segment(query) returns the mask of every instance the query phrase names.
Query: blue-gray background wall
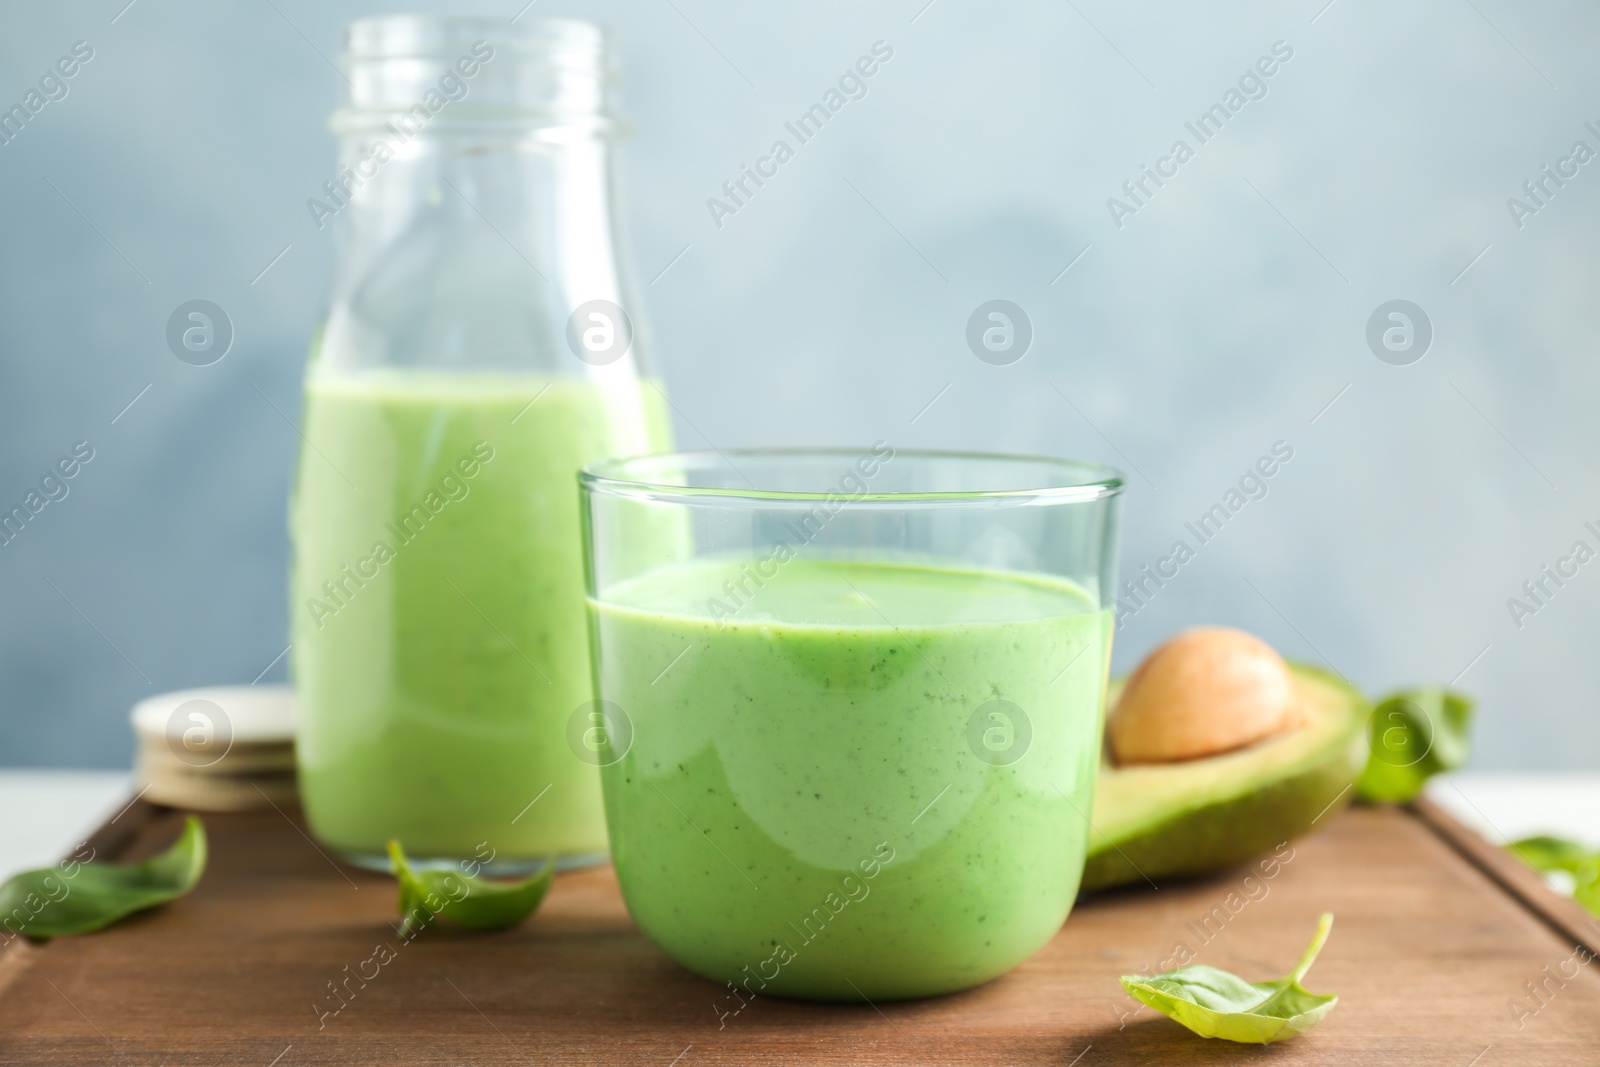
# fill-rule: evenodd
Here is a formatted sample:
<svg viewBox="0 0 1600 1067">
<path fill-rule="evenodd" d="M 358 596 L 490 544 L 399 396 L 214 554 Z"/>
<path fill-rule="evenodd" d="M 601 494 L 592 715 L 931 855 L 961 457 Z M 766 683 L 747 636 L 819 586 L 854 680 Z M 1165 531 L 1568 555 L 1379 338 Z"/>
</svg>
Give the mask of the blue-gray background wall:
<svg viewBox="0 0 1600 1067">
<path fill-rule="evenodd" d="M 1217 621 L 1258 631 L 1291 656 L 1327 661 L 1368 689 L 1455 679 L 1482 699 L 1478 767 L 1600 767 L 1599 562 L 1588 564 L 1518 628 L 1506 601 L 1600 522 L 1596 358 L 1600 161 L 1587 164 L 1519 227 L 1506 201 L 1600 126 L 1599 9 L 1577 2 L 1312 0 L 1272 4 L 849 2 L 772 6 L 693 0 L 539 1 L 523 15 L 583 15 L 613 28 L 625 73 L 629 242 L 654 326 L 655 357 L 684 415 L 684 445 L 866 442 L 1081 455 L 1130 471 L 1124 571 L 1155 561 L 1278 440 L 1294 457 L 1118 634 L 1119 668 L 1181 625 Z M 69 0 L 0 13 L 0 103 L 13 104 L 79 39 L 95 56 L 0 154 L 0 503 L 9 508 L 81 439 L 96 456 L 0 555 L 0 765 L 125 766 L 128 705 L 160 689 L 255 679 L 285 649 L 285 500 L 297 444 L 298 376 L 329 282 L 329 238 L 312 225 L 304 203 L 329 174 L 339 26 L 385 6 L 333 0 Z M 705 203 L 881 39 L 894 59 L 736 215 L 716 226 Z M 1294 51 L 1266 87 L 1119 228 L 1106 202 L 1177 139 L 1279 40 Z M 168 314 L 194 297 L 218 302 L 237 330 L 231 353 L 210 368 L 180 363 L 163 341 Z M 1007 367 L 980 363 L 964 341 L 968 315 L 994 297 L 1019 303 L 1036 331 L 1027 357 Z M 1419 363 L 1388 365 L 1367 346 L 1368 316 L 1391 298 L 1420 304 L 1436 335 Z M 524 0 L 476 8 L 511 19 Z"/>
</svg>

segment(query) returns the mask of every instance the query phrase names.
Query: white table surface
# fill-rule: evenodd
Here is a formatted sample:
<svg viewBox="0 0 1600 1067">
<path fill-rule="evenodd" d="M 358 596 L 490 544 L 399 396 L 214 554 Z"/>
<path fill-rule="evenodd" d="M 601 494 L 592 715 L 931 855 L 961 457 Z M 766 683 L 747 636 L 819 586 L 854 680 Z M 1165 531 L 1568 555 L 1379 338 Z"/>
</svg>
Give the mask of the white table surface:
<svg viewBox="0 0 1600 1067">
<path fill-rule="evenodd" d="M 33 770 L 0 770 L 0 810 L 20 814 L 19 818 L 0 819 L 0 879 L 22 870 L 51 865 L 66 855 L 93 830 L 120 811 L 132 799 L 131 773 L 127 771 Z"/>
<path fill-rule="evenodd" d="M 1538 833 L 1551 833 L 1600 847 L 1600 772 L 1468 772 L 1441 777 L 1430 784 L 1430 795 L 1455 816 L 1496 843 Z M 130 773 L 121 771 L 33 770 L 0 770 L 0 810 L 22 814 L 21 818 L 0 820 L 0 879 L 22 869 L 49 865 L 63 856 L 97 826 L 123 809 L 132 796 Z"/>
</svg>

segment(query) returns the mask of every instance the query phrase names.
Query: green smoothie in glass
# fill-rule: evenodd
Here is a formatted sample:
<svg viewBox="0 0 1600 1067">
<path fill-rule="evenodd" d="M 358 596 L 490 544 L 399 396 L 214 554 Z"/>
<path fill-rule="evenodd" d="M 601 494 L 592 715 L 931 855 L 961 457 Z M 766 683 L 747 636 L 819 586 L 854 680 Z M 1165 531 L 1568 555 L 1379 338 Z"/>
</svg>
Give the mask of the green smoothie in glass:
<svg viewBox="0 0 1600 1067">
<path fill-rule="evenodd" d="M 420 858 L 472 856 L 485 841 L 502 862 L 600 853 L 607 845 L 596 770 L 575 756 L 564 741 L 567 719 L 591 697 L 576 472 L 588 459 L 657 450 L 667 442 L 665 403 L 653 384 L 621 377 L 611 382 L 514 374 L 382 370 L 312 375 L 307 384 L 301 462 L 292 505 L 292 665 L 300 702 L 298 744 L 300 787 L 310 826 L 320 840 L 353 857 L 379 857 L 391 836 Z"/>
<path fill-rule="evenodd" d="M 768 994 L 845 1000 L 916 997 L 967 988 L 1001 974 L 1038 949 L 1064 921 L 1078 888 L 1101 740 L 1101 714 L 1111 638 L 1111 615 L 1074 583 L 1054 577 L 912 562 L 873 562 L 787 556 L 763 560 L 704 557 L 651 570 L 599 590 L 592 603 L 599 695 L 632 723 L 631 744 L 602 772 L 614 859 L 628 908 L 643 931 L 690 970 L 737 987 L 738 998 Z"/>
</svg>

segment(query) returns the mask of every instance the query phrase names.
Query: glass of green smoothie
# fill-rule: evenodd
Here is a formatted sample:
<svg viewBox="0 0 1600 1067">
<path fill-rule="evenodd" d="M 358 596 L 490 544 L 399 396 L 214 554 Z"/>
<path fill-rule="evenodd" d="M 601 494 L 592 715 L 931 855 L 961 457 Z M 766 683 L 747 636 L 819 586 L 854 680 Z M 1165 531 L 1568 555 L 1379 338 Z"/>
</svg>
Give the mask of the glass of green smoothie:
<svg viewBox="0 0 1600 1067">
<path fill-rule="evenodd" d="M 503 871 L 604 858 L 606 840 L 598 771 L 567 746 L 567 722 L 591 697 L 576 476 L 585 461 L 668 448 L 666 405 L 637 341 L 642 325 L 615 247 L 610 59 L 599 27 L 573 20 L 391 16 L 352 22 L 340 60 L 345 100 L 331 122 L 341 138 L 340 156 L 307 205 L 313 221 L 331 232 L 335 267 L 330 309 L 307 366 L 300 461 L 291 506 L 291 665 L 300 707 L 297 744 L 301 796 L 312 833 L 351 861 L 387 869 L 385 842 L 397 838 L 417 864 Z M 652 543 L 671 546 L 671 531 L 658 531 Z"/>
<path fill-rule="evenodd" d="M 884 443 L 859 450 L 736 451 L 663 455 L 590 464 L 581 476 L 595 698 L 583 726 L 599 757 L 613 859 L 628 909 L 645 934 L 688 969 L 728 985 L 729 1012 L 757 994 L 844 1000 L 913 998 L 964 989 L 1000 975 L 1043 946 L 1067 917 L 1083 868 L 1106 696 L 1122 480 L 1112 469 L 1046 458 L 900 451 Z M 670 550 L 651 531 L 675 531 Z"/>
</svg>

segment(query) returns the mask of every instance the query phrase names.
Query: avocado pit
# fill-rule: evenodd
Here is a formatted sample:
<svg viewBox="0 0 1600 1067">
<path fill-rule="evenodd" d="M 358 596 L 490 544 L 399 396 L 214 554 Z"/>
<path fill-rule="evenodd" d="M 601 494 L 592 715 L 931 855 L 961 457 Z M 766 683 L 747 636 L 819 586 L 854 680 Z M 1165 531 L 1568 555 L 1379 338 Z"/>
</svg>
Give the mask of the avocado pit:
<svg viewBox="0 0 1600 1067">
<path fill-rule="evenodd" d="M 1298 724 L 1296 686 L 1289 667 L 1277 652 L 1254 635 L 1226 627 L 1203 627 L 1185 631 L 1155 649 L 1129 677 L 1107 722 L 1107 742 L 1113 762 L 1118 765 L 1177 762 L 1204 758 L 1248 747 Z"/>
</svg>

